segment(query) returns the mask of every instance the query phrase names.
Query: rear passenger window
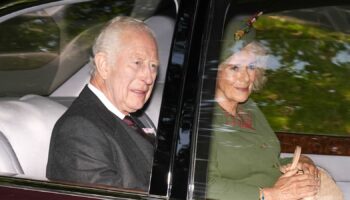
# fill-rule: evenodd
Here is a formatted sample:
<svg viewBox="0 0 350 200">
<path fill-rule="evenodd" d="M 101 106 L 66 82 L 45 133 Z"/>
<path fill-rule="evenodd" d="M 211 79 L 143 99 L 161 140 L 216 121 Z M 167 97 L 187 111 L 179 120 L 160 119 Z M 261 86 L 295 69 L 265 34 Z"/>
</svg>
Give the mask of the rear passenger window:
<svg viewBox="0 0 350 200">
<path fill-rule="evenodd" d="M 90 53 L 90 48 L 96 35 L 104 23 L 115 16 L 122 15 L 128 16 L 133 15 L 143 20 L 151 16 L 157 7 L 151 7 L 145 10 L 144 6 L 140 6 L 138 10 L 134 10 L 134 2 L 129 0 L 119 1 L 106 0 L 108 1 L 93 1 L 49 7 L 20 15 L 0 23 L 0 97 L 9 96 L 22 96 L 26 94 L 33 93 L 43 95 L 49 95 L 67 79 L 89 61 Z"/>
<path fill-rule="evenodd" d="M 57 57 L 59 53 L 60 38 L 59 35 L 59 28 L 53 19 L 44 11 L 38 12 L 22 15 L 4 22 L 0 26 L 1 30 L 7 30 L 5 31 L 0 31 L 0 55 L 1 55 L 0 59 L 1 63 L 0 68 L 1 71 L 28 70 L 39 68 L 48 63 Z M 16 33 L 16 35 L 12 34 Z"/>
<path fill-rule="evenodd" d="M 258 18 L 254 25 L 256 32 L 255 40 L 259 41 L 267 49 L 269 54 L 266 71 L 267 81 L 263 88 L 257 92 L 253 92 L 250 97 L 262 111 L 274 132 L 305 134 L 311 134 L 350 137 L 350 86 L 349 82 L 350 72 L 350 38 L 349 7 L 341 5 L 288 10 L 265 13 Z M 216 13 L 208 41 L 208 50 L 206 54 L 205 67 L 202 77 L 201 99 L 199 108 L 198 131 L 197 135 L 194 139 L 194 159 L 193 163 L 194 171 L 192 188 L 194 198 L 207 198 L 208 180 L 210 142 L 213 138 L 213 132 L 218 131 L 225 132 L 225 126 L 218 127 L 213 124 L 213 119 L 218 116 L 213 116 L 216 78 L 219 62 L 221 40 L 227 31 L 224 24 L 235 16 L 242 14 L 247 15 L 247 13 L 237 13 L 238 8 L 231 5 L 226 14 Z M 234 144 L 227 142 L 220 147 L 227 148 L 231 145 L 238 148 L 240 144 Z M 263 10 L 256 10 L 257 13 Z"/>
<path fill-rule="evenodd" d="M 270 124 L 275 131 L 343 136 L 350 136 L 350 95 L 350 85 L 348 81 L 350 74 L 350 34 L 349 13 L 347 8 L 342 6 L 330 6 L 295 10 L 265 14 L 254 24 L 258 31 L 257 38 L 263 41 L 265 46 L 269 48 L 272 56 L 267 71 L 268 81 L 263 90 L 253 96 L 266 116 Z"/>
<path fill-rule="evenodd" d="M 57 6 L 51 7 L 46 3 L 10 14 L 22 13 L 0 23 L 0 144 L 5 144 L 0 147 L 0 175 L 12 180 L 11 176 L 40 180 L 46 180 L 45 184 L 61 184 L 54 181 L 48 181 L 46 177 L 46 168 L 51 132 L 56 122 L 75 98 L 70 92 L 65 93 L 66 90 L 85 84 L 90 75 L 90 67 L 91 47 L 97 35 L 103 26 L 111 19 L 117 16 L 130 16 L 143 21 L 153 30 L 159 49 L 160 67 L 157 82 L 154 88 L 153 96 L 144 108 L 147 115 L 141 116 L 140 121 L 148 123 L 149 127 L 157 126 L 166 73 L 177 12 L 175 1 L 152 1 L 116 0 L 93 1 L 69 1 L 59 2 Z M 89 185 L 87 189 L 74 183 L 69 183 L 64 186 L 59 186 L 60 190 L 81 190 L 87 193 L 95 193 L 111 195 L 109 187 L 107 192 L 105 186 Z M 131 191 L 125 192 L 146 196 L 149 192 Z M 58 88 L 64 91 L 55 96 L 51 94 Z M 97 192 L 90 187 L 98 187 L 103 189 Z M 112 188 L 114 191 L 121 188 Z"/>
</svg>

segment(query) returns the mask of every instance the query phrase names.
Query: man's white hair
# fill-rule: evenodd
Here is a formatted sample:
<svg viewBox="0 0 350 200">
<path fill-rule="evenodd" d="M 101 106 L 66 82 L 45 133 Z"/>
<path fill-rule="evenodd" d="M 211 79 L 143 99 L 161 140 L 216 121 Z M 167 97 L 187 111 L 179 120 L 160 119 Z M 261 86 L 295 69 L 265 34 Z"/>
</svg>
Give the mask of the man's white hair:
<svg viewBox="0 0 350 200">
<path fill-rule="evenodd" d="M 149 34 L 155 41 L 155 36 L 152 30 L 142 21 L 131 17 L 123 16 L 118 16 L 109 21 L 105 27 L 102 30 L 96 39 L 94 44 L 92 48 L 93 58 L 98 52 L 103 52 L 107 54 L 107 62 L 112 65 L 114 64 L 115 60 L 113 55 L 119 51 L 120 45 L 119 41 L 121 38 L 123 32 L 132 30 L 136 30 L 143 31 Z M 93 74 L 96 70 L 96 66 L 93 61 Z"/>
</svg>

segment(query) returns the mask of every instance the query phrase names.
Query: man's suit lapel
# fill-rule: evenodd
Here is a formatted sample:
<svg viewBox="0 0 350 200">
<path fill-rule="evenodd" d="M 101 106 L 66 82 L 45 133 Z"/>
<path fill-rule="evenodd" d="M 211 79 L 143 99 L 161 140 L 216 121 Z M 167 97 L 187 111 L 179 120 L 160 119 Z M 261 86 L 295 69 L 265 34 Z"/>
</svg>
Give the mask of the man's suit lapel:
<svg viewBox="0 0 350 200">
<path fill-rule="evenodd" d="M 94 93 L 86 86 L 83 90 L 80 96 L 86 103 L 93 104 L 96 110 L 96 115 L 105 121 L 105 122 L 114 132 L 114 137 L 123 151 L 123 153 L 130 162 L 134 162 L 133 166 L 139 166 L 138 169 L 132 169 L 137 175 L 136 177 L 141 176 L 145 178 L 148 182 L 149 178 L 148 175 L 150 174 L 154 151 L 153 146 L 146 140 L 133 130 L 128 127 L 123 121 L 107 109 Z M 148 173 L 141 173 L 146 170 L 140 170 L 139 168 L 144 168 L 147 169 Z"/>
<path fill-rule="evenodd" d="M 91 104 L 91 105 L 95 110 L 96 117 L 98 117 L 103 120 L 108 127 L 112 130 L 115 130 L 116 125 L 116 121 L 115 120 L 116 116 L 105 107 L 104 105 L 92 91 L 86 86 L 85 86 L 80 96 L 86 104 Z"/>
</svg>

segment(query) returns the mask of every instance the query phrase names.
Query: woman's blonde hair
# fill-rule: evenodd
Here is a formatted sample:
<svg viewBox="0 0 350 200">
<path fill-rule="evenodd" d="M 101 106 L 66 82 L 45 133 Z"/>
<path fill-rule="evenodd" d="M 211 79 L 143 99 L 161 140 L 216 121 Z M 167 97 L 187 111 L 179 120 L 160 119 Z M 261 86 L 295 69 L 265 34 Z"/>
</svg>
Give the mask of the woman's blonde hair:
<svg viewBox="0 0 350 200">
<path fill-rule="evenodd" d="M 267 55 L 268 57 L 267 49 L 260 43 L 256 41 L 253 41 L 251 42 L 242 49 L 248 51 L 249 51 L 266 59 L 264 63 L 263 64 L 265 65 L 258 65 L 256 69 L 256 78 L 253 84 L 253 91 L 257 91 L 261 89 L 264 85 L 266 82 L 267 78 L 265 75 L 265 71 L 267 63 Z"/>
</svg>

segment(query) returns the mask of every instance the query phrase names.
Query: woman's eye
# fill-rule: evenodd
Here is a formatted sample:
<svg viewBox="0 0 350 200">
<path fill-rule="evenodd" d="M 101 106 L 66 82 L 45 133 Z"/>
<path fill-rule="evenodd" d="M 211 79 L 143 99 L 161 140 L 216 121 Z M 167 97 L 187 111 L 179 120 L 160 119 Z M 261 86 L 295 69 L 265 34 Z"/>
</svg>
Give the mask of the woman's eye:
<svg viewBox="0 0 350 200">
<path fill-rule="evenodd" d="M 257 69 L 255 68 L 257 67 L 253 64 L 249 64 L 251 65 L 248 65 L 248 69 L 253 70 Z"/>
<path fill-rule="evenodd" d="M 234 71 L 238 71 L 239 70 L 239 66 L 235 65 L 231 65 L 233 66 L 230 66 L 230 70 Z"/>
</svg>

